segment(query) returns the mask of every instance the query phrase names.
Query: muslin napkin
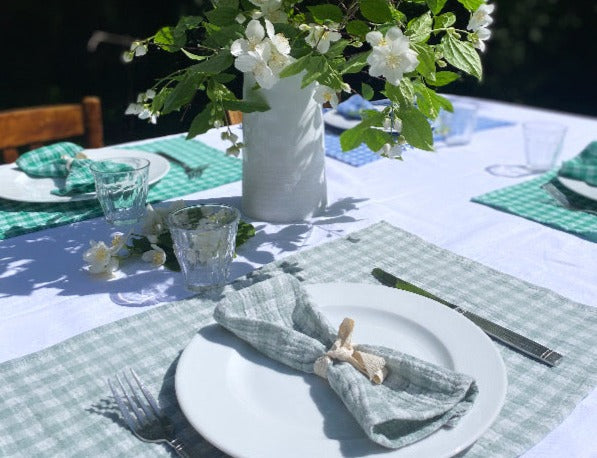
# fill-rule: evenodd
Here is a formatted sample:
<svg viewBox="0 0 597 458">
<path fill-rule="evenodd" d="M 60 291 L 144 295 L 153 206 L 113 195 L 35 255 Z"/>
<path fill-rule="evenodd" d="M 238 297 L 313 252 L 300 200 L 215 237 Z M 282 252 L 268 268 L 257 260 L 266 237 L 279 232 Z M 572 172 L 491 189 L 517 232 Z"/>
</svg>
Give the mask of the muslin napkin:
<svg viewBox="0 0 597 458">
<path fill-rule="evenodd" d="M 592 186 L 597 186 L 597 141 L 593 141 L 582 150 L 581 153 L 572 159 L 564 162 L 563 163 L 558 173 L 561 176 L 578 180 L 583 181 Z"/>
<path fill-rule="evenodd" d="M 348 362 L 328 361 L 326 378 L 332 390 L 341 398 L 347 409 L 354 417 L 371 440 L 387 448 L 398 448 L 422 439 L 443 427 L 453 427 L 471 407 L 478 392 L 476 384 L 470 376 L 454 372 L 417 359 L 394 349 L 364 344 L 354 345 L 357 351 L 384 358 L 387 374 L 383 383 L 377 384 Z M 217 322 L 267 356 L 303 372 L 314 373 L 316 360 L 320 363 L 325 354 L 338 343 L 338 329 L 331 325 L 314 304 L 300 282 L 290 275 L 282 274 L 229 294 L 215 309 L 214 317 Z"/>
<path fill-rule="evenodd" d="M 374 109 L 374 105 L 356 93 L 345 101 L 339 104 L 336 109 L 338 113 L 348 118 L 360 119 L 362 110 L 370 109 Z"/>
<path fill-rule="evenodd" d="M 51 193 L 57 195 L 71 195 L 80 193 L 93 192 L 95 188 L 94 176 L 89 167 L 92 161 L 82 153 L 83 147 L 69 142 L 60 142 L 29 151 L 21 155 L 16 162 L 17 166 L 30 176 L 37 177 L 65 178 L 64 187 L 53 189 Z M 125 165 L 103 161 L 101 165 L 109 171 L 123 171 L 129 168 Z"/>
</svg>

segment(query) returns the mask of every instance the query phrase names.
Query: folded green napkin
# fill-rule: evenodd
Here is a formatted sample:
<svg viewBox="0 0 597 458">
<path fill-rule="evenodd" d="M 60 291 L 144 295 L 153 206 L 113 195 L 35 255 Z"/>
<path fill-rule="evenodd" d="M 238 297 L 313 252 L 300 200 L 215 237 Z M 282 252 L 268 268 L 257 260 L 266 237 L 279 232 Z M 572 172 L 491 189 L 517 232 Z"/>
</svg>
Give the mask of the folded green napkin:
<svg viewBox="0 0 597 458">
<path fill-rule="evenodd" d="M 51 193 L 57 195 L 69 195 L 95 191 L 94 176 L 90 169 L 91 160 L 80 154 L 84 150 L 81 146 L 68 142 L 61 142 L 32 150 L 20 156 L 16 162 L 17 166 L 30 176 L 37 177 L 65 178 L 65 183 L 63 187 L 52 190 Z M 103 160 L 102 165 L 107 171 L 124 171 L 130 169 L 128 165 L 112 163 Z"/>
<path fill-rule="evenodd" d="M 583 181 L 592 186 L 597 186 L 597 141 L 593 141 L 583 149 L 579 155 L 570 160 L 563 162 L 563 163 L 558 173 L 561 176 L 578 180 Z"/>
<path fill-rule="evenodd" d="M 389 448 L 398 448 L 422 439 L 443 427 L 453 427 L 472 405 L 479 390 L 471 377 L 442 368 L 389 348 L 369 345 L 355 345 L 354 350 L 385 359 L 386 377 L 382 384 L 376 384 L 349 363 L 335 360 L 327 364 L 327 381 L 372 441 Z M 214 317 L 219 324 L 269 357 L 305 373 L 315 373 L 314 365 L 339 341 L 338 330 L 333 328 L 312 302 L 298 280 L 289 275 L 282 274 L 230 294 L 215 308 Z"/>
</svg>

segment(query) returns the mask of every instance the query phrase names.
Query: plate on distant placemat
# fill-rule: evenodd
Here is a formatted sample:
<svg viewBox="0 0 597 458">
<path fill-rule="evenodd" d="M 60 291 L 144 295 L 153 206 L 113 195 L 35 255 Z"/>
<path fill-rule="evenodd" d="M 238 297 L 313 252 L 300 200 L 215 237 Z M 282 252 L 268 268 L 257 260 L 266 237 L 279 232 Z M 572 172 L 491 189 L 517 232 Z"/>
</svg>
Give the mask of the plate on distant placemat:
<svg viewBox="0 0 597 458">
<path fill-rule="evenodd" d="M 597 186 L 592 186 L 583 181 L 573 179 L 564 177 L 557 177 L 558 181 L 564 186 L 572 191 L 589 199 L 597 201 Z"/>
<path fill-rule="evenodd" d="M 346 283 L 304 285 L 313 300 L 332 324 L 339 324 L 347 315 L 355 320 L 354 342 L 394 348 L 439 365 L 473 376 L 477 382 L 479 393 L 471 410 L 451 429 L 444 428 L 415 443 L 396 450 L 384 448 L 369 439 L 327 383 L 316 375 L 299 372 L 268 358 L 215 323 L 201 329 L 186 347 L 178 361 L 175 378 L 176 395 L 181 409 L 192 426 L 207 440 L 226 453 L 238 457 L 274 457 L 299 458 L 316 456 L 329 458 L 374 456 L 398 458 L 413 457 L 447 457 L 461 452 L 475 442 L 492 424 L 503 406 L 507 385 L 505 366 L 495 345 L 483 331 L 459 313 L 433 300 L 407 292 L 379 285 Z"/>
<path fill-rule="evenodd" d="M 42 178 L 32 177 L 20 170 L 16 163 L 0 166 L 0 198 L 23 202 L 38 203 L 60 203 L 96 199 L 96 193 L 85 193 L 68 196 L 53 195 L 51 191 L 64 185 L 65 178 Z M 155 183 L 165 176 L 169 170 L 170 166 L 169 162 L 164 158 L 155 154 L 139 150 L 111 148 L 88 149 L 83 151 L 89 159 L 98 160 L 106 160 L 116 157 L 130 157 L 145 158 L 149 160 L 149 185 Z"/>
</svg>

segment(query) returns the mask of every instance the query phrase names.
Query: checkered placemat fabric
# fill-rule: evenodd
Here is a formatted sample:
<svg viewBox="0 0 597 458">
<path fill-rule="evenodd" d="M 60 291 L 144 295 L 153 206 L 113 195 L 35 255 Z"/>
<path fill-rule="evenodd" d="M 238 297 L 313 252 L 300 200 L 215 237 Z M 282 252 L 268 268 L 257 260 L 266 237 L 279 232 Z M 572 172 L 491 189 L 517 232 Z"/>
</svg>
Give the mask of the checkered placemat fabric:
<svg viewBox="0 0 597 458">
<path fill-rule="evenodd" d="M 283 260 L 268 265 L 228 287 L 224 293 L 283 272 L 292 274 L 304 282 L 332 282 L 336 281 L 376 283 L 370 272 L 375 267 L 380 267 L 434 294 L 556 349 L 565 356 L 558 367 L 549 368 L 503 346 L 498 347 L 506 365 L 509 385 L 505 404 L 496 422 L 466 453 L 467 457 L 513 457 L 525 452 L 559 424 L 597 383 L 597 309 L 571 301 L 549 290 L 537 287 L 432 245 L 411 234 L 382 222 L 332 242 L 287 257 Z M 212 314 L 214 303 L 206 299 L 193 298 L 161 306 L 74 337 L 48 349 L 0 365 L 0 456 L 171 456 L 164 446 L 140 442 L 125 428 L 105 378 L 127 367 L 133 367 L 156 395 L 193 456 L 224 456 L 197 434 L 184 418 L 177 404 L 174 388 L 174 375 L 179 354 L 200 328 L 213 323 Z"/>
<path fill-rule="evenodd" d="M 559 175 L 566 177 L 586 182 L 588 185 L 597 186 L 597 141 L 593 141 L 583 149 L 581 153 L 575 157 L 563 163 L 559 171 Z"/>
<path fill-rule="evenodd" d="M 572 204 L 597 211 L 597 206 L 596 202 L 574 193 L 566 188 L 555 178 L 556 172 L 552 171 L 535 178 L 518 184 L 493 191 L 474 198 L 471 201 L 483 204 L 568 232 L 575 234 L 592 241 L 597 241 L 597 216 L 582 212 L 569 210 L 563 207 L 540 186 L 551 181 L 557 188 L 567 196 Z"/>
<path fill-rule="evenodd" d="M 350 151 L 343 152 L 340 143 L 339 137 L 342 131 L 326 125 L 325 143 L 326 151 L 326 155 L 352 166 L 359 167 L 382 158 L 381 156 L 370 150 L 366 145 L 362 144 L 358 147 Z M 501 127 L 510 126 L 515 124 L 513 122 L 485 117 L 478 117 L 475 132 Z"/>
<path fill-rule="evenodd" d="M 164 150 L 191 164 L 210 165 L 199 178 L 189 179 L 180 165 L 172 163 L 168 174 L 157 183 L 151 186 L 147 198 L 148 202 L 157 202 L 211 188 L 242 179 L 242 164 L 240 159 L 226 155 L 222 152 L 195 140 L 188 141 L 181 136 L 162 139 L 139 145 L 127 146 L 120 148 L 140 150 L 151 152 Z M 79 201 L 53 204 L 47 203 L 26 203 L 0 199 L 0 240 L 38 230 L 84 220 L 102 215 L 102 211 L 97 200 Z"/>
</svg>

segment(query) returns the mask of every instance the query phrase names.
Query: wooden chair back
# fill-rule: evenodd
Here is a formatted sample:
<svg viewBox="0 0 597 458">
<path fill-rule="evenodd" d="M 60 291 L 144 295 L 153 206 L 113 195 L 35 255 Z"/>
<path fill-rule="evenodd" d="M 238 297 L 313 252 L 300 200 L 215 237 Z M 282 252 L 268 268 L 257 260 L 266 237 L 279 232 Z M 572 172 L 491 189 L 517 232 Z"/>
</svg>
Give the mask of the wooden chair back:
<svg viewBox="0 0 597 458">
<path fill-rule="evenodd" d="M 228 122 L 232 125 L 242 123 L 243 113 L 240 111 L 234 111 L 231 110 L 227 111 Z"/>
<path fill-rule="evenodd" d="M 0 152 L 5 163 L 12 162 L 18 158 L 18 148 L 26 146 L 30 149 L 40 147 L 45 143 L 77 137 L 84 137 L 86 147 L 95 148 L 104 146 L 101 102 L 98 97 L 87 96 L 78 104 L 65 104 L 23 108 L 0 111 Z"/>
</svg>

